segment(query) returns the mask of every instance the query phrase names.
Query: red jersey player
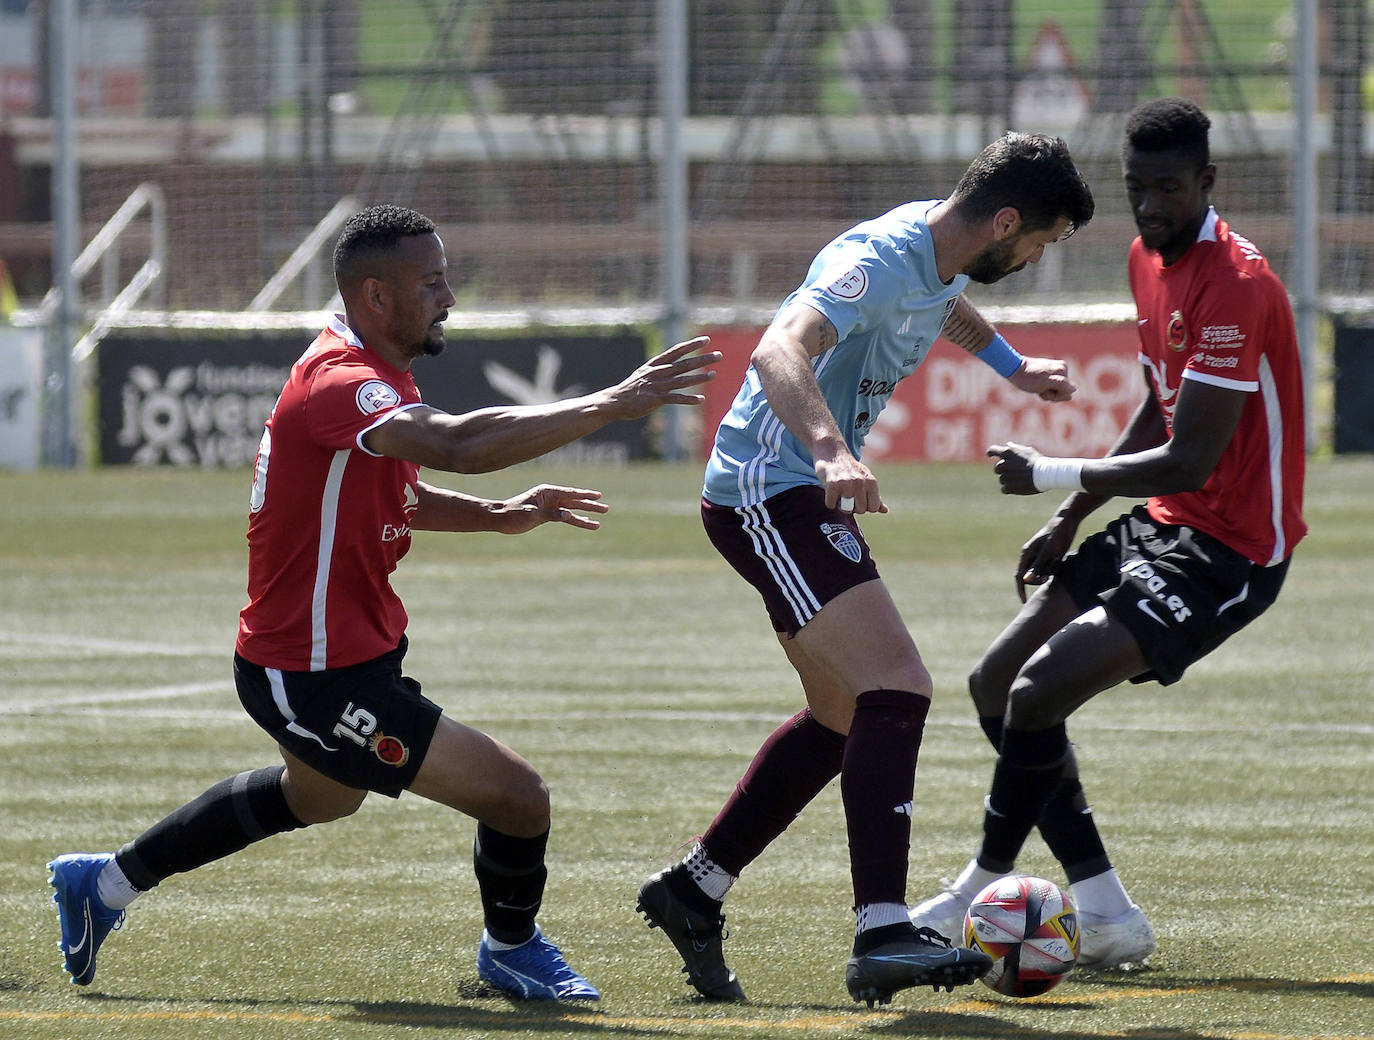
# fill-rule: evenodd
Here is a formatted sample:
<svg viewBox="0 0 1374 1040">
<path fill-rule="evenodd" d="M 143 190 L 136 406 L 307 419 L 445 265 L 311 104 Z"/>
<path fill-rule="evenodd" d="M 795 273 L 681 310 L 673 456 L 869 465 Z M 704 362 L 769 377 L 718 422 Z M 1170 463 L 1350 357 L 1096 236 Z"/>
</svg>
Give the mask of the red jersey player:
<svg viewBox="0 0 1374 1040">
<path fill-rule="evenodd" d="M 275 740 L 286 765 L 248 770 L 220 782 L 113 853 L 69 853 L 51 862 L 65 967 L 77 985 L 93 981 L 96 951 L 135 897 L 176 873 L 189 871 L 272 835 L 350 815 L 371 791 L 396 798 L 405 789 L 477 819 L 474 864 L 485 917 L 476 966 L 486 981 L 517 998 L 562 1000 L 597 999 L 598 993 L 539 931 L 536 921 L 547 873 L 543 859 L 550 824 L 549 791 L 532 765 L 498 741 L 443 714 L 402 671 L 408 617 L 389 580 L 416 530 L 523 533 L 549 521 L 594 530 L 607 507 L 594 490 L 542 485 L 500 502 L 427 485 L 419 468 L 485 473 L 535 458 L 619 419 L 639 418 L 664 405 L 701 403 L 690 389 L 712 377 L 717 353 L 697 353 L 705 338 L 676 345 L 607 389 L 553 404 L 486 408 L 456 416 L 424 405 L 410 372 L 413 360 L 445 349 L 443 323 L 453 302 L 443 245 L 431 220 L 404 207 L 378 205 L 349 218 L 335 247 L 333 268 L 345 306 L 296 363 L 267 423 L 257 457 L 250 503 L 248 604 L 242 611 L 233 674 L 247 713 Z"/>
<path fill-rule="evenodd" d="M 1143 962 L 1154 949 L 1154 931 L 1114 871 L 1088 808 L 1065 726 L 1067 716 L 1093 696 L 1124 681 L 1173 683 L 1196 661 L 1262 613 L 1275 600 L 1305 526 L 1301 513 L 1305 458 L 1303 379 L 1294 322 L 1283 285 L 1253 244 L 1231 231 L 1209 203 L 1216 172 L 1208 151 L 1209 118 L 1187 99 L 1167 98 L 1144 104 L 1127 119 L 1123 166 L 1127 194 L 1139 234 L 1128 255 L 1147 395 L 1108 457 L 1100 459 L 1049 458 L 1022 444 L 990 447 L 1003 493 L 1027 495 L 1060 487 L 1074 491 L 1021 551 L 1015 581 L 1024 606 L 971 672 L 970 689 L 982 726 L 999 753 L 985 810 L 983 846 L 954 882 L 911 912 L 916 923 L 947 930 L 983 885 L 1010 872 L 1029 831 L 1037 825 L 1070 881 L 1081 927 L 1080 966 L 1103 968 Z M 1148 499 L 1069 552 L 1083 517 L 1117 494 Z M 1040 586 L 1027 602 L 1025 585 Z"/>
<path fill-rule="evenodd" d="M 367 349 L 342 317 L 336 316 L 294 367 L 261 438 L 250 501 L 248 602 L 241 614 L 237 652 L 248 660 L 291 671 L 313 671 L 356 664 L 394 650 L 405 630 L 407 615 L 388 578 L 411 545 L 412 520 L 419 506 L 419 465 L 402 458 L 377 457 L 367 448 L 367 436 L 398 413 L 422 402 L 411 372 L 397 368 Z M 266 492 L 290 487 L 291 494 Z"/>
</svg>

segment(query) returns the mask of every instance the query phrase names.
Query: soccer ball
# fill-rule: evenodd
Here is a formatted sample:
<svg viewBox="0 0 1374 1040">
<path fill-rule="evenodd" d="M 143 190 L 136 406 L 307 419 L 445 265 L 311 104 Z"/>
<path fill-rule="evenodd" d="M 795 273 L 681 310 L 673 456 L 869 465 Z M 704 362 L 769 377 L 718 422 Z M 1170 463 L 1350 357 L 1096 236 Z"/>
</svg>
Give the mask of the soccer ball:
<svg viewBox="0 0 1374 1040">
<path fill-rule="evenodd" d="M 1068 894 L 1050 881 L 1030 876 L 1012 876 L 995 881 L 977 894 L 970 906 L 965 919 L 964 936 L 966 946 L 988 953 L 995 961 L 981 981 L 996 992 L 1016 998 L 1033 997 L 1052 990 L 1070 973 L 1078 958 L 1080 938 L 1076 910 Z"/>
</svg>

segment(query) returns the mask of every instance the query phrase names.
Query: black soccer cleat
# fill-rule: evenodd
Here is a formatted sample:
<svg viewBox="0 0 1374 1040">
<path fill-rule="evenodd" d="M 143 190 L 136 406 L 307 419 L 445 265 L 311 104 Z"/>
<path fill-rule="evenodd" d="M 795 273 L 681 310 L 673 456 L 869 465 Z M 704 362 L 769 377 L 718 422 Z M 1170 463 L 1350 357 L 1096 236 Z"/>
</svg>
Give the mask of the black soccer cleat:
<svg viewBox="0 0 1374 1040">
<path fill-rule="evenodd" d="M 898 990 L 930 984 L 936 993 L 942 987 L 951 992 L 956 985 L 972 984 L 992 967 L 993 959 L 980 951 L 955 946 L 940 932 L 907 924 L 875 929 L 856 938 L 854 953 L 847 962 L 845 975 L 847 988 L 854 1001 L 866 1001 L 869 1007 L 889 1003 Z"/>
<path fill-rule="evenodd" d="M 636 911 L 642 913 L 650 928 L 661 928 L 684 961 L 683 969 L 692 984 L 702 996 L 715 1001 L 745 1002 L 746 996 L 734 973 L 726 965 L 723 958 L 722 942 L 725 937 L 723 912 L 712 915 L 699 912 L 686 904 L 674 893 L 668 879 L 673 868 L 667 868 L 649 877 L 639 889 Z"/>
</svg>

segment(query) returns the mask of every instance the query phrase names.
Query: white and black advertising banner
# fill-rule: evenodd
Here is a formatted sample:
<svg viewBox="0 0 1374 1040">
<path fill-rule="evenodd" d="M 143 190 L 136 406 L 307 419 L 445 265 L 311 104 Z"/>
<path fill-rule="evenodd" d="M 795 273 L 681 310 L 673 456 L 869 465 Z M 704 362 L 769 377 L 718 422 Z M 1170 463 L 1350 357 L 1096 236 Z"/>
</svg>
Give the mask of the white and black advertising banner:
<svg viewBox="0 0 1374 1040">
<path fill-rule="evenodd" d="M 252 465 L 264 424 L 295 360 L 315 337 L 309 333 L 169 332 L 158 334 L 143 330 L 110 332 L 100 344 L 97 361 L 100 460 L 107 465 L 234 467 Z M 639 333 L 621 331 L 605 334 L 464 338 L 449 333 L 448 348 L 440 357 L 417 359 L 412 370 L 426 403 L 453 413 L 501 404 L 541 404 L 579 395 L 618 382 L 646 358 L 646 340 Z M 649 455 L 648 422 L 641 420 L 615 423 L 554 454 L 560 463 L 621 462 Z"/>
<path fill-rule="evenodd" d="M 1337 454 L 1374 452 L 1374 319 L 1367 317 L 1352 319 L 1342 315 L 1334 319 L 1334 404 L 1333 447 Z"/>
<path fill-rule="evenodd" d="M 104 464 L 195 466 L 207 468 L 252 465 L 264 424 L 295 360 L 314 337 L 284 334 L 247 336 L 211 332 L 153 337 L 142 329 L 136 333 L 110 332 L 99 345 L 97 363 L 100 458 Z"/>
</svg>

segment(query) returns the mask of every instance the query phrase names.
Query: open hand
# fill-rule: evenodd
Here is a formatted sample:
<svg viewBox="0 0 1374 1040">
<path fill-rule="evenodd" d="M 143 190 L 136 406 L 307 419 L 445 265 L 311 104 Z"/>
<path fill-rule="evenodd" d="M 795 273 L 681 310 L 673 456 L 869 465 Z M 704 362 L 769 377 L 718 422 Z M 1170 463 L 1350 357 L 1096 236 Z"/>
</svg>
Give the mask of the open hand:
<svg viewBox="0 0 1374 1040">
<path fill-rule="evenodd" d="M 588 530 L 597 530 L 600 525 L 599 521 L 583 514 L 590 512 L 606 514 L 610 507 L 601 501 L 601 491 L 550 485 L 540 485 L 505 501 L 502 513 L 505 523 L 501 529 L 507 533 L 523 533 L 545 523 L 556 522 Z"/>
<path fill-rule="evenodd" d="M 642 417 L 667 404 L 701 405 L 704 395 L 682 391 L 714 379 L 716 373 L 707 367 L 721 360 L 721 352 L 693 353 L 709 345 L 709 337 L 701 336 L 675 345 L 644 363 L 619 384 L 609 389 L 618 417 L 628 419 Z"/>
</svg>

